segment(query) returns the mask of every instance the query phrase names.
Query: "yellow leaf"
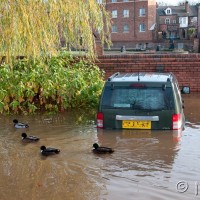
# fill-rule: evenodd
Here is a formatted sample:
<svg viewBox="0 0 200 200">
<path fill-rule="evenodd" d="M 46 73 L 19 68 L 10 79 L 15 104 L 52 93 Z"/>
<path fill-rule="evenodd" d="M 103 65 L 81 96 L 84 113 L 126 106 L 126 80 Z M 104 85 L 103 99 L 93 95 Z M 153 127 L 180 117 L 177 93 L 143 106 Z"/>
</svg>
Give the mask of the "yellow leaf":
<svg viewBox="0 0 200 200">
<path fill-rule="evenodd" d="M 9 106 L 7 105 L 5 105 L 4 108 L 7 112 L 9 110 Z"/>
<path fill-rule="evenodd" d="M 10 99 L 7 95 L 4 99 L 5 104 L 6 103 L 9 103 L 10 101 Z"/>
<path fill-rule="evenodd" d="M 24 101 L 25 100 L 21 97 L 19 97 L 18 100 L 20 103 Z"/>
</svg>

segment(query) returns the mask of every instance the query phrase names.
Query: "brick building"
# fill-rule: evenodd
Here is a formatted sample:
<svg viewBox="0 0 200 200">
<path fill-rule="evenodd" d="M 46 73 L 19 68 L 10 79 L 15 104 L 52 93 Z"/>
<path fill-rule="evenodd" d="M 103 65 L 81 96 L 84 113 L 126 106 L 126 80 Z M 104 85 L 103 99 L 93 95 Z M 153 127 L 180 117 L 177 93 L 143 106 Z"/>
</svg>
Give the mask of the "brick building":
<svg viewBox="0 0 200 200">
<path fill-rule="evenodd" d="M 196 5 L 189 5 L 188 1 L 185 2 L 178 6 L 161 6 L 157 7 L 157 23 L 158 27 L 159 37 L 165 39 L 178 39 L 185 40 L 190 39 L 192 29 L 196 31 L 197 29 L 198 8 L 198 6 Z M 194 37 L 196 33 L 194 31 L 193 33 L 193 37 Z"/>
<path fill-rule="evenodd" d="M 106 0 L 106 10 L 110 12 L 112 19 L 111 35 L 111 39 L 113 44 L 112 49 L 118 49 L 125 45 L 126 48 L 137 49 L 145 49 L 149 46 L 150 47 L 153 42 L 155 37 L 155 33 L 154 29 L 156 24 L 156 0 Z"/>
</svg>

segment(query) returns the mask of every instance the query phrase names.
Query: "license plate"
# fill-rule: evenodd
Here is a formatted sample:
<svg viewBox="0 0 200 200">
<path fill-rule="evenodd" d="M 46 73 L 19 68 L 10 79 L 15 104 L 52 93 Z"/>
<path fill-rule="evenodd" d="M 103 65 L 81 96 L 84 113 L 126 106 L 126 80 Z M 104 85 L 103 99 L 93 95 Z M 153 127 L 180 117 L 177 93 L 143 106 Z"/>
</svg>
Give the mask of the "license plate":
<svg viewBox="0 0 200 200">
<path fill-rule="evenodd" d="M 139 121 L 127 120 L 123 120 L 122 123 L 122 128 L 126 128 L 141 129 L 151 129 L 151 121 Z"/>
</svg>

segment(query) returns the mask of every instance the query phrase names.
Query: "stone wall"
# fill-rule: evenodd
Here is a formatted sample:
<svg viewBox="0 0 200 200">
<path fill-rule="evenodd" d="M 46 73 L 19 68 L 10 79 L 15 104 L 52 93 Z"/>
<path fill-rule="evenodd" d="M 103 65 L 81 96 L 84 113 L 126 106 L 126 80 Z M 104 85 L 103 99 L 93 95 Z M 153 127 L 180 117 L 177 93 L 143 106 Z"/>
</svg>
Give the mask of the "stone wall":
<svg viewBox="0 0 200 200">
<path fill-rule="evenodd" d="M 98 56 L 98 60 L 96 62 L 100 69 L 103 69 L 105 72 L 105 77 L 106 79 L 114 73 L 117 72 L 153 72 L 157 71 L 172 72 L 176 75 L 180 86 L 191 86 L 191 92 L 200 92 L 200 54 L 173 54 L 144 54 L 122 55 L 108 55 Z"/>
</svg>

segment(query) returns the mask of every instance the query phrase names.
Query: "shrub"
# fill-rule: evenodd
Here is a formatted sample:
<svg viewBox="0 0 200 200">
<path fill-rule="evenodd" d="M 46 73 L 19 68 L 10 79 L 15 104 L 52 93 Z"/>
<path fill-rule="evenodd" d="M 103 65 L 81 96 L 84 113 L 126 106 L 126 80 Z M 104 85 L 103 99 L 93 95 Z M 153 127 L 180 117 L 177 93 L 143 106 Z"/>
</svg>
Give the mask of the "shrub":
<svg viewBox="0 0 200 200">
<path fill-rule="evenodd" d="M 103 82 L 104 72 L 90 61 L 83 57 L 74 57 L 66 53 L 62 53 L 57 57 L 47 58 L 45 62 L 40 62 L 40 60 L 26 60 L 25 58 L 21 60 L 16 60 L 11 68 L 8 64 L 2 64 L 0 68 L 0 79 L 1 83 L 0 94 L 0 113 L 14 113 L 18 114 L 23 113 L 23 114 L 34 113 L 37 111 L 57 112 L 72 108 L 95 107 L 98 103 L 99 96 L 101 92 L 104 81 Z"/>
</svg>

